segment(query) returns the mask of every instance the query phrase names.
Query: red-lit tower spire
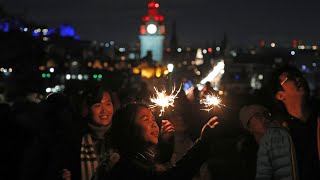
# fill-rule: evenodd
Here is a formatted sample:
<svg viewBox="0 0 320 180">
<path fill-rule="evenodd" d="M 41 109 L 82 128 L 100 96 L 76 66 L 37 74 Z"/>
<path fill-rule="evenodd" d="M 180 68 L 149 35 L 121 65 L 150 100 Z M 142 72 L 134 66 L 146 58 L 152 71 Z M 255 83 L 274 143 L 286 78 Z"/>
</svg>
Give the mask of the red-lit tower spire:
<svg viewBox="0 0 320 180">
<path fill-rule="evenodd" d="M 147 56 L 146 55 L 148 51 L 152 51 L 153 59 L 160 62 L 161 62 L 162 58 L 163 43 L 165 32 L 164 20 L 164 16 L 160 14 L 159 14 L 158 10 L 160 6 L 159 3 L 154 0 L 151 0 L 148 4 L 148 15 L 143 16 L 142 18 L 142 22 L 140 26 L 140 34 L 141 48 L 140 46 L 141 57 Z"/>
</svg>

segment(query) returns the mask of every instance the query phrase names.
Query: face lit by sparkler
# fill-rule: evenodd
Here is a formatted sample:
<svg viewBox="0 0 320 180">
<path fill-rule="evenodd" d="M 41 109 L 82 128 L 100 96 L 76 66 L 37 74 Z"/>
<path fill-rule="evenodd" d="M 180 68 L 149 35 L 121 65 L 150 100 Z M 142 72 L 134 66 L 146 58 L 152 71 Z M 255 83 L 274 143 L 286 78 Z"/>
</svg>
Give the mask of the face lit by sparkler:
<svg viewBox="0 0 320 180">
<path fill-rule="evenodd" d="M 180 92 L 181 86 L 176 92 L 175 87 L 173 88 L 171 93 L 168 95 L 166 94 L 166 90 L 164 90 L 160 92 L 154 87 L 155 91 L 156 91 L 156 95 L 154 97 L 150 98 L 150 101 L 154 104 L 149 106 L 151 107 L 149 108 L 161 107 L 160 113 L 159 116 L 162 116 L 165 111 L 165 108 L 172 107 L 174 107 L 174 100 L 179 92 Z"/>
<path fill-rule="evenodd" d="M 217 96 L 210 94 L 206 95 L 205 94 L 205 98 L 200 100 L 200 104 L 204 104 L 205 109 L 203 109 L 201 110 L 209 111 L 213 109 L 213 108 L 217 106 L 217 107 L 226 106 L 222 104 L 221 103 L 221 98 L 220 98 Z"/>
</svg>

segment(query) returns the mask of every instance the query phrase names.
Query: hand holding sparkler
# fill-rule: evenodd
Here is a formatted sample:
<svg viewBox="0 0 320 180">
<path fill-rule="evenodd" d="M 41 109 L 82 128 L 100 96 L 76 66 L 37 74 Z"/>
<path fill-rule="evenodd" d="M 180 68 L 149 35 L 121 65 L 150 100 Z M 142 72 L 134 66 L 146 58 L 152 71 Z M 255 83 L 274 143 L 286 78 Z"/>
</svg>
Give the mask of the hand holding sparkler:
<svg viewBox="0 0 320 180">
<path fill-rule="evenodd" d="M 154 87 L 154 88 L 156 92 L 156 96 L 151 98 L 150 97 L 150 101 L 154 104 L 149 106 L 151 107 L 149 108 L 161 107 L 160 113 L 159 116 L 162 116 L 165 111 L 165 108 L 172 107 L 174 107 L 174 99 L 178 97 L 177 96 L 180 91 L 181 87 L 176 91 L 174 86 L 171 93 L 168 95 L 166 94 L 166 90 L 164 90 L 160 92 Z"/>
<path fill-rule="evenodd" d="M 175 129 L 172 123 L 168 120 L 162 120 L 161 124 L 160 133 L 160 137 L 163 142 L 168 142 L 172 139 L 174 135 Z"/>
</svg>

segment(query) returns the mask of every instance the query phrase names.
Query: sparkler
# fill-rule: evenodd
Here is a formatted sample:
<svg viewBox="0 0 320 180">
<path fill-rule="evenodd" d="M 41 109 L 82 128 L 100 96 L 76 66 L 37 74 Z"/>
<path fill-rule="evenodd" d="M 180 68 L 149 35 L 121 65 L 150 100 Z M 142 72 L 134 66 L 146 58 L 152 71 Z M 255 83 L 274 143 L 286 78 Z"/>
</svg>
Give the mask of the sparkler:
<svg viewBox="0 0 320 180">
<path fill-rule="evenodd" d="M 155 104 L 151 105 L 150 104 L 150 108 L 161 107 L 160 113 L 159 116 L 162 116 L 165 111 L 165 108 L 172 107 L 174 107 L 174 99 L 177 98 L 178 93 L 180 92 L 181 86 L 180 87 L 176 92 L 176 90 L 174 86 L 170 95 L 168 95 L 166 94 L 166 90 L 164 90 L 160 92 L 154 87 L 155 91 L 156 91 L 156 95 L 149 100 L 153 103 Z"/>
<path fill-rule="evenodd" d="M 215 107 L 219 107 L 220 109 L 222 105 L 223 106 L 225 107 L 225 105 L 223 104 L 221 104 L 221 98 L 212 94 L 207 94 L 209 95 L 205 95 L 205 98 L 200 100 L 200 104 L 204 104 L 205 109 L 200 109 L 203 110 L 208 111 L 208 112 L 214 108 Z"/>
</svg>

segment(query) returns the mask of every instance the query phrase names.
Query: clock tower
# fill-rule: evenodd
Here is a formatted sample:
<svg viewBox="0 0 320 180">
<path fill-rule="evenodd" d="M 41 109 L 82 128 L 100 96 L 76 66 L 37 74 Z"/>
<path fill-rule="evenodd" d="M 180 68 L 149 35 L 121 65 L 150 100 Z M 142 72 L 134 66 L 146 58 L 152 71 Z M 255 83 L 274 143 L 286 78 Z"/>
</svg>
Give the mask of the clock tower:
<svg viewBox="0 0 320 180">
<path fill-rule="evenodd" d="M 152 59 L 160 63 L 161 63 L 163 55 L 163 44 L 165 35 L 164 16 L 163 16 L 158 13 L 159 3 L 154 0 L 151 0 L 148 4 L 148 15 L 143 16 L 142 19 L 142 23 L 140 26 L 140 36 L 139 34 L 140 42 L 140 57 L 145 57 L 149 51 L 152 53 Z"/>
</svg>

